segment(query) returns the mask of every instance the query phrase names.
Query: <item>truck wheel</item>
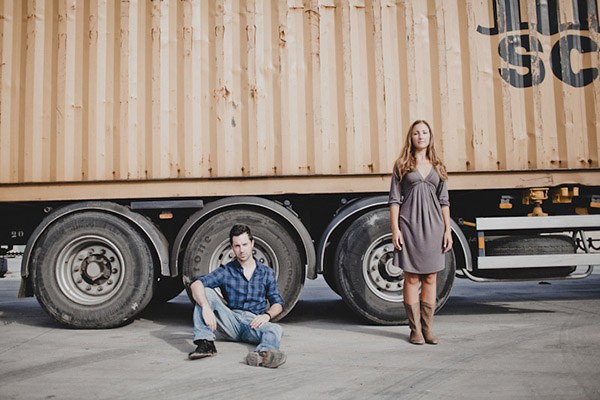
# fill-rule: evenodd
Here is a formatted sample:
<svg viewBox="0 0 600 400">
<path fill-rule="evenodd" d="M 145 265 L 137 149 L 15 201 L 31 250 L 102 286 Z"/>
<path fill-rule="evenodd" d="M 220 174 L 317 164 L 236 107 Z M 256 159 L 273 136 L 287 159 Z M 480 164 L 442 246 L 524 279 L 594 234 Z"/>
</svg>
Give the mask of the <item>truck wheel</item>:
<svg viewBox="0 0 600 400">
<path fill-rule="evenodd" d="M 355 220 L 348 228 L 342 237 L 336 251 L 335 267 L 342 297 L 351 309 L 362 317 L 377 324 L 392 325 L 406 322 L 406 317 L 403 301 L 403 270 L 392 266 L 393 248 L 389 226 L 389 211 L 385 209 L 378 209 L 366 213 Z M 438 311 L 444 304 L 450 293 L 456 268 L 456 262 L 453 252 L 448 252 L 446 256 L 446 268 L 437 274 L 437 307 Z"/>
<path fill-rule="evenodd" d="M 203 222 L 190 238 L 185 250 L 183 260 L 184 275 L 190 278 L 202 276 L 234 259 L 234 254 L 229 243 L 229 232 L 233 224 L 244 224 L 249 226 L 252 232 L 255 243 L 254 250 L 254 257 L 274 270 L 277 280 L 279 291 L 285 303 L 283 311 L 275 320 L 283 318 L 293 307 L 297 301 L 304 283 L 305 274 L 299 246 L 283 224 L 270 216 L 255 210 L 241 209 L 229 209 L 219 213 Z"/>
<path fill-rule="evenodd" d="M 153 258 L 149 248 L 142 236 L 128 223 L 113 215 L 100 212 L 82 212 L 69 215 L 53 223 L 40 238 L 33 251 L 31 276 L 35 295 L 42 306 L 57 321 L 74 328 L 110 328 L 123 325 L 131 321 L 151 300 L 153 292 L 154 273 Z"/>
</svg>

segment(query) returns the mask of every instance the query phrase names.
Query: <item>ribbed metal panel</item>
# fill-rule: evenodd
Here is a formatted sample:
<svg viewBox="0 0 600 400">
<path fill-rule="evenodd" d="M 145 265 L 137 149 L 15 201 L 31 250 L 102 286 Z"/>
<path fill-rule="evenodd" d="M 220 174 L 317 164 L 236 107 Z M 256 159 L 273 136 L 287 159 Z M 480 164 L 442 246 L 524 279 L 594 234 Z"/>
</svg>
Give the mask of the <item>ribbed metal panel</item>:
<svg viewBox="0 0 600 400">
<path fill-rule="evenodd" d="M 589 0 L 584 11 L 573 1 L 543 2 L 464 0 L 340 0 L 238 1 L 172 0 L 156 1 L 0 0 L 0 183 L 107 181 L 186 178 L 287 176 L 388 173 L 399 151 L 409 123 L 416 118 L 431 120 L 440 151 L 450 171 L 508 171 L 598 168 L 600 121 L 599 35 L 596 1 Z M 563 76 L 552 70 L 552 54 L 563 59 Z"/>
</svg>

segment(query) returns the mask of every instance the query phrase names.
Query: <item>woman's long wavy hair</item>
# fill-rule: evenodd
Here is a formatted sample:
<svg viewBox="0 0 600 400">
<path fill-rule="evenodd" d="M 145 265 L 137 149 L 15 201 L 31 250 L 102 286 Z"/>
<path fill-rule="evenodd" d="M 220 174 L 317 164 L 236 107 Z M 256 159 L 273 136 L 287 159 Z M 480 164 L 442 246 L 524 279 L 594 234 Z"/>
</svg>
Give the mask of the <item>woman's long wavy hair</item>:
<svg viewBox="0 0 600 400">
<path fill-rule="evenodd" d="M 426 150 L 426 157 L 431 163 L 436 170 L 441 179 L 445 181 L 448 177 L 446 168 L 441 159 L 437 155 L 434 143 L 434 134 L 428 122 L 424 120 L 415 120 L 410 126 L 406 137 L 404 146 L 399 156 L 395 162 L 393 173 L 400 179 L 409 172 L 416 170 L 416 166 L 415 149 L 412 140 L 412 131 L 417 124 L 423 123 L 428 127 L 430 134 L 430 142 Z"/>
</svg>

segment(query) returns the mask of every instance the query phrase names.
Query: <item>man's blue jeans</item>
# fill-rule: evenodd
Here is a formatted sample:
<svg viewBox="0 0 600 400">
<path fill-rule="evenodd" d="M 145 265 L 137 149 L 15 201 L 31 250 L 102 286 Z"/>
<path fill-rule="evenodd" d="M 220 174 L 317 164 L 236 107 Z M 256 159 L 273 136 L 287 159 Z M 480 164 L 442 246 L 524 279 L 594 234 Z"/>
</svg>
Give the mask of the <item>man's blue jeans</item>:
<svg viewBox="0 0 600 400">
<path fill-rule="evenodd" d="M 213 341 L 217 338 L 223 340 L 243 342 L 258 344 L 255 351 L 259 352 L 270 349 L 279 349 L 281 339 L 283 331 L 280 325 L 272 323 L 267 323 L 257 329 L 252 329 L 249 324 L 257 316 L 249 311 L 237 310 L 232 310 L 227 307 L 214 289 L 205 288 L 206 296 L 209 303 L 217 319 L 217 329 L 215 333 L 206 325 L 202 317 L 202 310 L 200 306 L 196 304 L 194 310 L 193 316 L 194 330 L 194 341 L 204 339 Z"/>
</svg>

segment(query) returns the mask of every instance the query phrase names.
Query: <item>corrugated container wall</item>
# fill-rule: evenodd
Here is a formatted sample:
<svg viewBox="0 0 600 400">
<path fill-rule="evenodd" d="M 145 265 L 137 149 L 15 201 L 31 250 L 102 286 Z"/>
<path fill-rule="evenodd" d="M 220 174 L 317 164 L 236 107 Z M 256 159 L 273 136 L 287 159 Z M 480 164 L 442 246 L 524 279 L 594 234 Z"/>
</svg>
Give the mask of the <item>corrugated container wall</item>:
<svg viewBox="0 0 600 400">
<path fill-rule="evenodd" d="M 413 118 L 431 120 L 438 148 L 451 172 L 598 168 L 600 121 L 599 34 L 597 1 L 437 0 L 336 0 L 240 1 L 168 0 L 160 1 L 0 0 L 0 183 L 103 181 L 218 177 L 388 174 L 401 147 L 406 130 Z"/>
</svg>

